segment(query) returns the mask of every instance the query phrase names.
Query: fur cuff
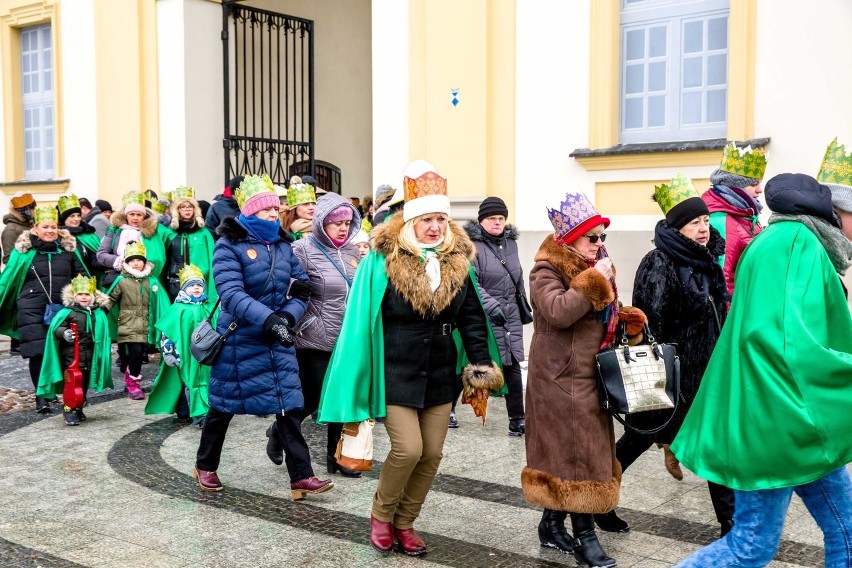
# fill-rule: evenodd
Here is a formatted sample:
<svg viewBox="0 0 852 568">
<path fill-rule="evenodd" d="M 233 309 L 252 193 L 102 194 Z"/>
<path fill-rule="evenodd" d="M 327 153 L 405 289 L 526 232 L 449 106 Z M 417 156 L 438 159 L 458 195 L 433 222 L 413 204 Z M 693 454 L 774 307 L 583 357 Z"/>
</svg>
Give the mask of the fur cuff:
<svg viewBox="0 0 852 568">
<path fill-rule="evenodd" d="M 492 363 L 491 365 L 482 365 L 470 364 L 465 367 L 462 374 L 462 383 L 465 388 L 478 389 L 485 389 L 489 391 L 496 391 L 502 388 L 504 382 L 502 370 L 497 365 Z"/>
<path fill-rule="evenodd" d="M 570 287 L 577 290 L 584 295 L 591 301 L 594 311 L 600 311 L 615 300 L 614 293 L 612 287 L 605 277 L 599 272 L 593 268 L 589 268 L 579 273 L 571 282 Z"/>
<path fill-rule="evenodd" d="M 608 512 L 615 508 L 619 500 L 621 476 L 621 468 L 619 463 L 614 460 L 613 471 L 613 477 L 609 482 L 589 481 L 576 481 L 563 479 L 546 472 L 527 467 L 522 470 L 521 478 L 524 495 L 528 502 L 551 509 L 581 513 L 592 513 L 596 514 Z"/>
</svg>

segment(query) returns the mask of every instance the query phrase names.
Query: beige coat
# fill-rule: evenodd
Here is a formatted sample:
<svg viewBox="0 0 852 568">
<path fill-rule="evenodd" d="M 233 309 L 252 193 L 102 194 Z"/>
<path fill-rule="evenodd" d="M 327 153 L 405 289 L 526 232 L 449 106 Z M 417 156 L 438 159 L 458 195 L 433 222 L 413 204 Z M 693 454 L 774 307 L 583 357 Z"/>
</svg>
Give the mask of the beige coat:
<svg viewBox="0 0 852 568">
<path fill-rule="evenodd" d="M 613 422 L 611 416 L 601 409 L 595 378 L 595 356 L 605 335 L 605 325 L 594 319 L 594 312 L 602 309 L 615 300 L 612 286 L 599 272 L 590 268 L 580 256 L 563 248 L 548 235 L 534 258 L 536 262 L 530 274 L 530 295 L 534 316 L 526 398 L 526 447 L 527 465 L 522 472 L 522 486 L 527 501 L 555 510 L 588 513 L 603 513 L 614 509 L 619 499 L 621 468 L 615 456 Z"/>
</svg>

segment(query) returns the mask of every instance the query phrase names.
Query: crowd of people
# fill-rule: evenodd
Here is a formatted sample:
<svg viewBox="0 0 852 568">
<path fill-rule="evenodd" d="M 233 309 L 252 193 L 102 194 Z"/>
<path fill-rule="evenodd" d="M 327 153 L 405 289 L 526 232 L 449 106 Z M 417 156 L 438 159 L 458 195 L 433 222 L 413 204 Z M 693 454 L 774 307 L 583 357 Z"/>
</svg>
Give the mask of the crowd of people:
<svg viewBox="0 0 852 568">
<path fill-rule="evenodd" d="M 437 474 L 448 429 L 460 426 L 454 412 L 459 398 L 475 405 L 493 395 L 505 396 L 510 435 L 525 439 L 526 464 L 520 475 L 525 499 L 544 508 L 537 534 L 541 545 L 572 555 L 581 566 L 614 567 L 595 530 L 623 533 L 631 528 L 616 512 L 623 474 L 654 443 L 663 449 L 663 466 L 676 480 L 684 479 L 681 463 L 707 481 L 721 538 L 683 561 L 680 566 L 764 566 L 774 557 L 792 492 L 799 494 L 825 534 L 826 566 L 848 566 L 852 560 L 852 482 L 846 466 L 852 459 L 852 401 L 847 386 L 852 367 L 852 321 L 841 276 L 852 264 L 852 157 L 834 141 L 817 177 L 781 173 L 766 184 L 765 199 L 772 212 L 767 228 L 760 221 L 766 157 L 763 149 L 728 145 L 702 196 L 681 173 L 653 190 L 663 216 L 634 277 L 632 306 L 619 299 L 615 269 L 604 242 L 610 222 L 582 192 L 569 192 L 548 215 L 554 230 L 540 243 L 528 281 L 531 312 L 514 228 L 505 201 L 489 196 L 480 205 L 477 218 L 461 226 L 452 220 L 446 179 L 422 159 L 408 164 L 400 187 L 381 186 L 363 204 L 320 189 L 311 176 L 293 177 L 284 189 L 264 175 L 234 177 L 212 206 L 196 199 L 192 188 L 180 187 L 161 198 L 152 192 L 128 192 L 117 211 L 106 201 L 63 196 L 56 207 L 38 206 L 30 194 L 13 197 L 2 237 L 4 269 L 0 277 L 0 332 L 16 338 L 36 391 L 36 411 L 47 414 L 63 389 L 63 370 L 76 363 L 82 373 L 83 398 L 62 410 L 69 427 L 85 421 L 86 390 L 111 388 L 112 342 L 129 399 L 144 400 L 140 369 L 149 354 L 161 353 L 160 369 L 145 403 L 146 414 L 176 414 L 176 420 L 202 428 L 193 473 L 202 491 L 222 491 L 218 471 L 229 424 L 235 414 L 274 416 L 265 433 L 268 459 L 287 468 L 293 500 L 332 490 L 335 482 L 316 476 L 301 425 L 309 415 L 326 427 L 327 473 L 358 479 L 361 473 L 339 463 L 344 424 L 381 420 L 390 441 L 370 510 L 370 544 L 379 551 L 423 555 L 429 547 L 413 528 Z M 681 383 L 674 409 L 628 414 L 623 435 L 616 441 L 612 415 L 600 405 L 595 355 L 621 342 L 638 345 L 650 331 L 658 342 L 677 345 Z M 190 354 L 193 330 L 207 319 L 226 339 L 213 365 L 202 365 Z M 524 326 L 533 323 L 526 392 L 523 385 Z"/>
</svg>

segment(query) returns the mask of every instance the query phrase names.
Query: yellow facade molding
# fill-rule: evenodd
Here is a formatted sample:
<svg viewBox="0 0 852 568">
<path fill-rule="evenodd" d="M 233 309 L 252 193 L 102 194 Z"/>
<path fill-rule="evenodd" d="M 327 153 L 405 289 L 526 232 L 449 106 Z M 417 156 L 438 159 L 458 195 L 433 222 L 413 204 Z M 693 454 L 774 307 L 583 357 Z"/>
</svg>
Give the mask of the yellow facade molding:
<svg viewBox="0 0 852 568">
<path fill-rule="evenodd" d="M 671 179 L 654 179 L 650 180 L 607 182 L 596 182 L 595 187 L 595 208 L 605 215 L 662 215 L 659 205 L 650 198 L 654 192 L 654 187 L 663 183 L 669 183 Z M 693 184 L 701 195 L 710 185 L 709 178 L 692 178 Z"/>
<path fill-rule="evenodd" d="M 0 184 L 0 190 L 6 195 L 11 197 L 18 193 L 30 193 L 34 195 L 45 194 L 55 194 L 64 193 L 68 188 L 70 184 L 70 180 L 65 179 L 61 180 L 54 180 L 41 182 L 23 183 L 6 183 Z"/>
<path fill-rule="evenodd" d="M 515 126 L 516 58 L 516 0 L 502 0 L 487 3 L 488 17 L 488 28 L 487 32 L 488 50 L 487 101 L 488 107 L 486 141 L 486 182 L 485 187 L 487 195 L 501 197 L 507 205 L 510 218 L 515 214 Z"/>
<path fill-rule="evenodd" d="M 607 148 L 619 144 L 620 88 L 620 4 L 620 0 L 591 0 L 591 13 L 589 132 L 588 148 L 593 149 Z M 729 20 L 727 126 L 727 137 L 731 140 L 741 140 L 754 138 L 755 74 L 755 44 L 757 21 L 757 0 L 738 0 L 730 3 Z M 684 165 L 706 165 L 703 161 Z"/>
<path fill-rule="evenodd" d="M 64 173 L 63 104 L 62 89 L 62 60 L 58 0 L 4 0 L 0 5 L 0 59 L 2 67 L 3 102 L 5 162 L 5 180 L 24 180 L 24 153 L 23 110 L 20 56 L 20 32 L 22 28 L 51 23 L 53 67 L 54 128 L 54 176 L 60 179 Z"/>
<path fill-rule="evenodd" d="M 706 150 L 655 152 L 595 156 L 575 157 L 575 160 L 587 170 L 592 171 L 645 168 L 655 168 L 662 167 L 666 168 L 716 165 L 721 162 L 722 150 Z"/>
</svg>

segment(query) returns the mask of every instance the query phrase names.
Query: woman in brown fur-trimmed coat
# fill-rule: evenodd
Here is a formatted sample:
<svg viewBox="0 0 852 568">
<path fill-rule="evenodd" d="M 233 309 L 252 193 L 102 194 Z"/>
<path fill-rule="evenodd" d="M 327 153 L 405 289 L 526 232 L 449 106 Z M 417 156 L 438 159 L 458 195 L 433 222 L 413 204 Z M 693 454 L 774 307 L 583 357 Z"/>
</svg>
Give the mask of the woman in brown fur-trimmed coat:
<svg viewBox="0 0 852 568">
<path fill-rule="evenodd" d="M 470 365 L 464 368 L 462 379 L 469 387 L 495 391 L 503 385 L 502 373 L 489 354 L 489 328 L 470 273 L 475 248 L 464 230 L 449 219 L 450 202 L 446 195 L 446 181 L 433 170 L 407 170 L 405 185 L 408 189 L 404 209 L 372 231 L 372 250 L 362 261 L 357 270 L 340 333 L 325 376 L 318 417 L 319 422 L 359 422 L 367 418 L 385 416 L 384 424 L 392 446 L 382 468 L 372 506 L 370 544 L 382 553 L 391 551 L 396 543 L 405 554 L 420 555 L 427 551 L 424 541 L 413 529 L 441 462 L 451 405 L 456 395 L 455 386 L 458 354 L 452 332 L 457 328 Z"/>
<path fill-rule="evenodd" d="M 603 245 L 608 219 L 599 215 L 584 195 L 568 193 L 559 210 L 548 211 L 556 233 L 546 237 L 535 257 L 536 262 L 530 274 L 530 295 L 534 316 L 534 332 L 530 349 L 526 402 L 526 445 L 527 465 L 522 472 L 522 485 L 526 500 L 546 508 L 538 528 L 541 545 L 573 554 L 579 563 L 599 567 L 615 566 L 615 561 L 604 553 L 594 531 L 593 513 L 604 513 L 614 508 L 619 499 L 621 469 L 616 457 L 612 417 L 601 408 L 595 377 L 595 355 L 613 341 L 619 316 L 613 267 Z M 574 538 L 565 529 L 564 522 L 570 512 Z M 625 308 L 639 324 L 645 316 Z"/>
</svg>

